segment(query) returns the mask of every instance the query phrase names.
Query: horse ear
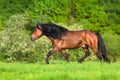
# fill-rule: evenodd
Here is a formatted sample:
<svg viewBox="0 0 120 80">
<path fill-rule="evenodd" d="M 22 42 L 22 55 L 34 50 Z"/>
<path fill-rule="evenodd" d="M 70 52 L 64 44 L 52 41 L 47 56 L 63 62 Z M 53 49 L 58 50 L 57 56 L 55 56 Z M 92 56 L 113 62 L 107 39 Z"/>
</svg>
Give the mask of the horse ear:
<svg viewBox="0 0 120 80">
<path fill-rule="evenodd" d="M 37 26 L 41 31 L 41 26 L 38 22 Z"/>
</svg>

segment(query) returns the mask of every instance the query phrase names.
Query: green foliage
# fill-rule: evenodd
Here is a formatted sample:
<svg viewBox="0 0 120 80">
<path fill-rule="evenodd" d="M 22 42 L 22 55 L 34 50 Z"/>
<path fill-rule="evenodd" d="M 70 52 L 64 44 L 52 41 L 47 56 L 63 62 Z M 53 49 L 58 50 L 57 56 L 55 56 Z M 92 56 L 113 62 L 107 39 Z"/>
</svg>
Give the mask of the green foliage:
<svg viewBox="0 0 120 80">
<path fill-rule="evenodd" d="M 0 31 L 1 31 L 3 26 L 2 17 L 0 15 Z"/>
<path fill-rule="evenodd" d="M 98 31 L 102 32 L 101 29 L 102 28 L 106 27 L 107 25 L 108 20 L 107 15 L 104 11 L 104 7 L 100 6 L 97 0 L 77 0 L 75 4 L 76 8 L 75 6 L 76 9 L 74 10 L 76 10 L 74 16 L 75 14 L 75 17 L 78 21 L 84 25 L 88 25 L 83 27 L 84 29 L 88 29 L 96 31 Z"/>
<path fill-rule="evenodd" d="M 102 32 L 102 29 L 113 29 L 114 25 L 116 26 L 116 25 L 120 26 L 119 22 L 120 20 L 120 10 L 120 4 L 119 6 L 120 0 L 107 0 L 109 1 L 103 0 L 68 0 L 27 0 L 23 1 L 15 0 L 16 1 L 8 0 L 1 0 L 0 7 L 0 16 L 2 16 L 4 21 L 5 20 L 9 17 L 13 15 L 24 13 L 25 14 L 29 17 L 29 19 L 34 21 L 35 19 L 39 19 L 39 22 L 47 22 L 52 21 L 57 22 L 61 22 L 65 23 L 72 24 L 76 22 L 78 23 L 82 21 L 83 20 L 87 20 L 91 25 L 92 23 L 92 25 L 86 28 L 91 29 L 93 30 Z M 119 27 L 115 28 L 114 28 L 113 32 L 119 34 L 120 34 L 120 30 L 119 32 L 118 29 Z M 85 22 L 84 24 L 86 24 Z"/>
<path fill-rule="evenodd" d="M 33 2 L 31 1 L 33 0 L 23 0 L 25 1 L 21 0 L 22 1 L 18 0 L 14 0 L 16 1 L 10 0 L 1 0 L 0 3 L 1 7 L 0 5 L 0 15 L 4 16 L 3 17 L 3 19 L 7 19 L 11 16 L 15 14 L 25 13 L 23 12 L 26 11 L 28 9 L 29 9 Z"/>
<path fill-rule="evenodd" d="M 43 16 L 47 16 L 47 17 L 49 21 L 53 21 L 53 20 L 57 22 L 59 21 L 63 22 L 67 20 L 68 10 L 69 12 L 68 8 L 69 10 L 68 6 L 69 8 L 69 4 L 66 3 L 69 3 L 69 0 L 61 0 L 63 1 L 59 0 L 34 0 L 33 3 L 34 7 L 32 6 L 29 10 L 25 11 L 25 13 L 34 18 L 34 17 Z M 64 5 L 64 9 L 63 7 Z"/>
</svg>

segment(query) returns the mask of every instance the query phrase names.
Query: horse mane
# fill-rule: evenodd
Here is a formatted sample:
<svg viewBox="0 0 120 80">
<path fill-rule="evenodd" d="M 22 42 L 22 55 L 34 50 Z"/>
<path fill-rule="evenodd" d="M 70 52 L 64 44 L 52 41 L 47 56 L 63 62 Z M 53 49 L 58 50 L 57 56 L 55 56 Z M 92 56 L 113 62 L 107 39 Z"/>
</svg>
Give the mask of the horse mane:
<svg viewBox="0 0 120 80">
<path fill-rule="evenodd" d="M 43 35 L 50 36 L 55 39 L 62 39 L 63 36 L 65 36 L 68 30 L 67 29 L 62 27 L 62 26 L 57 25 L 53 23 L 47 23 L 45 24 L 39 24 L 41 28 L 41 32 L 42 30 Z"/>
</svg>

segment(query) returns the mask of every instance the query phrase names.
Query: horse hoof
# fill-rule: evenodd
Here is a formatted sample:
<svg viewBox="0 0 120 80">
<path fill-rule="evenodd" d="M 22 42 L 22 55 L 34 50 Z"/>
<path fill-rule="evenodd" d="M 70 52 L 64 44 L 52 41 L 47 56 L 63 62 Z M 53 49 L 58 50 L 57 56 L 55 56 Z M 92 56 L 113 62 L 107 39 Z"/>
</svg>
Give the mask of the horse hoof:
<svg viewBox="0 0 120 80">
<path fill-rule="evenodd" d="M 81 64 L 82 62 L 83 61 L 78 61 L 78 64 Z"/>
<path fill-rule="evenodd" d="M 111 63 L 111 61 L 109 60 L 105 61 L 108 63 Z"/>
<path fill-rule="evenodd" d="M 49 64 L 49 62 L 50 61 L 46 60 L 46 64 Z"/>
<path fill-rule="evenodd" d="M 46 62 L 46 64 L 49 64 L 49 62 Z"/>
</svg>

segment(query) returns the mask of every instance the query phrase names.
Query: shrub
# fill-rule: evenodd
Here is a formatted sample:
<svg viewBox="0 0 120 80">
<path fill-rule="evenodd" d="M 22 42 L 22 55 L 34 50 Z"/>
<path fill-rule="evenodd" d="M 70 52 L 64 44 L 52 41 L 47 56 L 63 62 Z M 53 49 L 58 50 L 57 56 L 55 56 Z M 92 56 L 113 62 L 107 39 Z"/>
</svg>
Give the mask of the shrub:
<svg viewBox="0 0 120 80">
<path fill-rule="evenodd" d="M 104 38 L 106 45 L 107 49 L 107 53 L 111 60 L 114 61 L 120 60 L 119 58 L 120 54 L 120 46 L 119 48 L 120 42 L 119 44 L 120 40 L 120 36 L 117 34 L 113 34 L 109 31 L 105 33 L 104 32 L 103 37 Z"/>
<path fill-rule="evenodd" d="M 9 18 L 11 19 L 6 20 L 4 23 L 7 28 L 5 30 L 1 31 L 0 36 L 1 36 L 0 39 L 1 44 L 0 45 L 0 51 L 1 51 L 0 53 L 4 55 L 2 56 L 7 59 L 9 61 L 13 61 L 17 60 L 16 57 L 21 57 L 16 55 L 18 54 L 20 55 L 23 50 L 24 47 L 25 49 L 25 46 L 23 46 L 27 43 L 25 43 L 27 39 L 26 40 L 26 36 L 29 36 L 27 35 L 23 36 L 25 33 L 25 29 L 24 25 L 27 23 L 26 18 L 22 15 L 14 15 Z"/>
<path fill-rule="evenodd" d="M 37 46 L 32 45 L 32 43 L 31 43 L 29 34 L 30 32 L 26 30 L 26 27 L 25 26 L 28 22 L 26 17 L 24 16 L 26 15 L 15 15 L 11 16 L 8 20 L 5 21 L 7 22 L 4 22 L 5 26 L 7 26 L 7 28 L 0 32 L 0 49 L 1 59 L 5 60 L 6 61 L 22 61 L 33 62 L 37 61 L 38 58 L 35 57 L 40 57 L 40 58 L 42 57 L 38 56 L 38 50 L 35 50 L 39 47 Z"/>
</svg>

